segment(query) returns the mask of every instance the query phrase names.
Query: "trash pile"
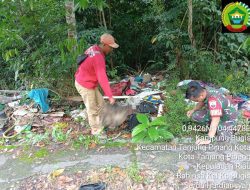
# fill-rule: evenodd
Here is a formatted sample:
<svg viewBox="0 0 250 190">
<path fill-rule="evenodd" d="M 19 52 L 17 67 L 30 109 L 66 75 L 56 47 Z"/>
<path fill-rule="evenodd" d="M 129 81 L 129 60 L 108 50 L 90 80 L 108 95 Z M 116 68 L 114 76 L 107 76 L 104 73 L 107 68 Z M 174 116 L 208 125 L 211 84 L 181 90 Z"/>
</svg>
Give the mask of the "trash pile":
<svg viewBox="0 0 250 190">
<path fill-rule="evenodd" d="M 2 137 L 7 141 L 16 137 L 21 133 L 29 131 L 38 134 L 43 134 L 47 129 L 51 129 L 60 125 L 67 122 L 67 126 L 76 128 L 76 129 L 80 127 L 80 124 L 75 123 L 72 121 L 72 117 L 66 114 L 66 106 L 59 106 L 53 103 L 53 98 L 48 95 L 53 93 L 46 89 L 34 89 L 29 92 L 25 91 L 16 92 L 14 91 L 0 91 L 0 93 L 5 94 L 0 96 L 0 137 Z"/>
<path fill-rule="evenodd" d="M 105 113 L 112 113 L 103 119 L 104 121 L 104 126 L 110 126 L 111 130 L 125 122 L 126 122 L 125 129 L 130 132 L 131 132 L 134 127 L 139 124 L 136 118 L 136 114 L 139 113 L 147 114 L 153 119 L 162 115 L 163 115 L 164 99 L 164 93 L 160 90 L 163 90 L 166 84 L 162 75 L 155 76 L 151 76 L 151 75 L 147 73 L 142 76 L 134 76 L 136 77 L 129 76 L 120 81 L 121 82 L 113 83 L 111 86 L 112 93 L 115 99 L 117 99 L 117 105 L 113 106 L 107 106 L 103 109 Z M 120 105 L 120 110 L 118 109 Z"/>
<path fill-rule="evenodd" d="M 69 97 L 54 101 L 53 98 L 58 94 L 48 89 L 42 88 L 40 89 L 34 89 L 30 91 L 22 91 L 0 90 L 0 137 L 7 139 L 11 139 L 15 137 L 19 134 L 28 131 L 38 134 L 44 134 L 50 128 L 52 132 L 56 128 L 61 128 L 65 132 L 70 131 L 71 136 L 77 136 L 80 134 L 86 135 L 90 134 L 90 129 L 88 126 L 88 120 L 86 111 L 83 107 L 81 96 L 73 97 Z M 103 109 L 101 115 L 101 120 L 104 126 L 106 126 L 110 135 L 117 135 L 117 133 L 131 133 L 134 127 L 140 124 L 136 116 L 137 113 L 147 114 L 151 120 L 163 115 L 165 111 L 164 106 L 165 95 L 163 90 L 166 88 L 167 82 L 162 75 L 153 76 L 147 73 L 141 76 L 129 76 L 118 82 L 112 83 L 111 87 L 116 103 L 112 106 L 107 103 Z M 243 94 L 232 95 L 229 90 L 222 87 L 218 87 L 213 84 L 207 83 L 200 81 L 200 85 L 216 88 L 230 98 L 235 105 L 237 109 L 242 111 L 244 117 L 250 120 L 250 96 Z M 177 87 L 184 88 L 191 80 L 185 80 L 178 83 Z M 187 100 L 187 105 L 192 103 Z M 104 100 L 109 98 L 104 96 Z"/>
<path fill-rule="evenodd" d="M 111 85 L 112 94 L 115 96 L 123 96 L 121 95 L 133 96 L 137 95 L 142 92 L 157 90 L 159 90 L 164 87 L 164 83 L 163 78 L 164 79 L 162 75 L 152 77 L 150 74 L 147 73 L 142 76 L 134 76 L 136 77 L 128 76 L 124 78 L 124 79 L 117 83 Z"/>
<path fill-rule="evenodd" d="M 81 132 L 85 130 L 84 134 L 89 134 L 90 130 L 88 126 L 86 109 L 78 108 L 83 105 L 81 97 L 75 99 L 71 97 L 62 99 L 59 103 L 54 104 L 52 95 L 57 95 L 55 92 L 45 88 L 42 88 L 29 91 L 22 91 L 0 90 L 0 137 L 7 139 L 12 139 L 22 132 L 29 131 L 39 134 L 45 133 L 46 129 L 55 127 L 59 123 L 67 122 L 73 131 Z M 165 82 L 162 75 L 152 77 L 150 74 L 144 74 L 143 76 L 127 77 L 121 81 L 110 85 L 114 96 L 117 100 L 115 105 L 111 107 L 108 103 L 103 109 L 105 113 L 112 113 L 102 118 L 103 124 L 111 130 L 117 131 L 121 131 L 127 128 L 129 132 L 138 124 L 135 117 L 136 113 L 145 113 L 149 114 L 154 118 L 163 114 L 164 96 L 161 90 L 164 88 Z"/>
</svg>

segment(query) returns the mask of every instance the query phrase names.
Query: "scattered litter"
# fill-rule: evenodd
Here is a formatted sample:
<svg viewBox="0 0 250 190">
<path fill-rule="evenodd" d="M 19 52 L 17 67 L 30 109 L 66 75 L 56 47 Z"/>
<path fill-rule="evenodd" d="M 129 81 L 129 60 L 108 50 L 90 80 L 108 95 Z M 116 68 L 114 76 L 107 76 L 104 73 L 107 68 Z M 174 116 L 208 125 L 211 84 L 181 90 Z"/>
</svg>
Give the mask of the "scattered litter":
<svg viewBox="0 0 250 190">
<path fill-rule="evenodd" d="M 9 97 L 1 95 L 0 96 L 0 104 L 6 104 L 11 102 L 15 100 L 21 99 L 23 97 L 21 96 L 17 96 Z"/>
<path fill-rule="evenodd" d="M 157 113 L 157 110 L 153 103 L 144 101 L 142 102 L 141 102 L 139 106 L 137 108 L 137 112 L 142 113 L 148 113 L 153 114 Z"/>
<path fill-rule="evenodd" d="M 21 100 L 19 100 L 12 102 L 8 103 L 8 106 L 12 108 L 17 107 L 19 105 L 20 101 Z"/>
<path fill-rule="evenodd" d="M 75 107 L 69 111 L 68 108 L 60 108 L 60 105 L 53 104 L 53 100 L 51 101 L 48 100 L 48 93 L 49 89 L 43 88 L 35 89 L 29 91 L 20 91 L 0 90 L 0 93 L 4 93 L 4 96 L 0 95 L 0 129 L 3 133 L 4 138 L 12 138 L 26 130 L 40 134 L 45 132 L 47 127 L 52 128 L 66 122 L 69 126 L 74 125 L 78 127 L 81 126 L 86 126 L 87 114 L 86 110 L 79 109 Z M 137 111 L 137 109 L 142 104 L 150 104 L 155 111 L 143 112 L 145 109 L 141 107 L 138 112 L 149 113 L 157 115 L 160 109 L 160 113 L 164 112 L 161 104 L 163 104 L 162 91 L 156 90 L 163 79 L 163 76 L 154 77 L 147 73 L 142 73 L 138 76 L 128 76 L 119 82 L 112 83 L 111 87 L 115 100 L 117 98 L 116 105 L 107 104 L 103 109 L 103 113 L 107 113 L 102 115 L 102 122 L 111 129 L 117 128 L 112 130 L 114 135 L 122 136 L 121 130 L 129 128 L 130 132 L 134 126 L 131 126 L 130 115 Z M 82 97 L 68 97 L 61 100 L 82 102 Z M 6 94 L 11 94 L 11 97 L 6 96 Z M 105 99 L 109 98 L 104 96 Z M 118 130 L 117 126 L 120 126 Z"/>
<path fill-rule="evenodd" d="M 23 116 L 29 113 L 27 110 L 23 109 L 19 109 L 19 110 L 14 111 L 13 115 L 16 116 Z"/>
<path fill-rule="evenodd" d="M 242 110 L 249 111 L 250 113 L 250 101 L 246 101 L 248 102 L 244 102 L 241 106 L 240 109 Z"/>
<path fill-rule="evenodd" d="M 188 162 L 184 161 L 185 162 L 179 162 L 177 163 L 178 171 L 179 172 L 181 172 L 185 170 L 189 170 L 190 166 L 189 166 Z"/>
<path fill-rule="evenodd" d="M 250 111 L 248 111 L 244 110 L 243 112 L 243 116 L 248 119 L 250 119 Z"/>
<path fill-rule="evenodd" d="M 143 82 L 143 77 L 140 76 L 136 76 L 134 79 L 135 82 L 139 83 Z M 135 84 L 135 83 L 134 82 L 134 84 Z"/>
<path fill-rule="evenodd" d="M 134 128 L 141 123 L 137 120 L 136 114 L 132 114 L 131 116 L 130 114 L 128 121 L 128 125 L 126 129 L 127 131 L 132 132 L 133 128 Z"/>
<path fill-rule="evenodd" d="M 151 82 L 151 78 L 152 76 L 148 73 L 147 73 L 143 75 L 143 83 L 147 83 Z"/>
<path fill-rule="evenodd" d="M 100 183 L 91 184 L 83 185 L 80 186 L 79 190 L 105 190 L 106 188 L 106 184 L 104 182 L 100 182 Z"/>
<path fill-rule="evenodd" d="M 74 110 L 70 112 L 70 116 L 75 120 L 80 119 L 78 118 L 82 118 L 84 120 L 88 119 L 87 118 L 87 114 L 86 109 L 82 110 L 79 109 L 75 110 Z"/>
<path fill-rule="evenodd" d="M 64 169 L 57 169 L 59 170 L 55 170 L 51 172 L 48 176 L 48 179 L 51 180 L 52 180 L 61 175 L 64 171 Z"/>
<path fill-rule="evenodd" d="M 163 109 L 164 105 L 162 104 L 160 104 L 158 110 L 157 118 L 158 117 L 159 117 L 163 115 Z"/>
<path fill-rule="evenodd" d="M 5 126 L 7 119 L 7 118 L 4 112 L 2 113 L 4 114 L 0 114 L 0 130 Z"/>
<path fill-rule="evenodd" d="M 58 117 L 63 117 L 65 113 L 63 112 L 51 112 L 53 113 L 45 114 L 40 114 L 43 116 Z"/>
<path fill-rule="evenodd" d="M 44 88 L 40 89 L 35 89 L 31 90 L 28 94 L 29 98 L 33 99 L 35 102 L 36 103 L 40 105 L 38 106 L 40 106 L 43 113 L 45 113 L 49 110 L 48 99 L 47 101 L 48 93 L 48 89 Z"/>
<path fill-rule="evenodd" d="M 187 85 L 192 81 L 194 80 L 184 80 L 180 82 L 177 84 L 177 87 L 186 86 Z"/>
<path fill-rule="evenodd" d="M 17 133 L 20 133 L 25 130 L 28 130 L 26 131 L 31 130 L 31 126 L 29 125 L 26 125 L 22 126 L 15 126 L 14 129 Z"/>
</svg>

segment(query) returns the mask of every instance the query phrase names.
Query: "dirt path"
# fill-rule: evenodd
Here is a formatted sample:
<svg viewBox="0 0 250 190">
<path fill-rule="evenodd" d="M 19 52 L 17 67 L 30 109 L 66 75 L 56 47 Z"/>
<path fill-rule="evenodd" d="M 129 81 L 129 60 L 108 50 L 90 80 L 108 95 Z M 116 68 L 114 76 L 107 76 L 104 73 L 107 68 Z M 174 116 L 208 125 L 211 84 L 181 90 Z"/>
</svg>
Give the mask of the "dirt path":
<svg viewBox="0 0 250 190">
<path fill-rule="evenodd" d="M 116 147 L 108 148 L 98 147 L 92 150 L 60 150 L 49 152 L 42 158 L 31 160 L 21 156 L 16 157 L 14 153 L 5 153 L 0 155 L 0 183 L 1 189 L 31 189 L 35 186 L 35 189 L 78 189 L 81 184 L 103 181 L 108 184 L 107 189 L 200 189 L 250 189 L 250 144 L 226 143 L 216 143 L 206 146 L 197 146 L 191 143 L 179 143 L 176 145 L 172 144 L 152 145 L 138 145 L 133 147 Z M 50 181 L 48 178 L 48 173 L 61 168 L 65 169 L 62 175 Z"/>
</svg>

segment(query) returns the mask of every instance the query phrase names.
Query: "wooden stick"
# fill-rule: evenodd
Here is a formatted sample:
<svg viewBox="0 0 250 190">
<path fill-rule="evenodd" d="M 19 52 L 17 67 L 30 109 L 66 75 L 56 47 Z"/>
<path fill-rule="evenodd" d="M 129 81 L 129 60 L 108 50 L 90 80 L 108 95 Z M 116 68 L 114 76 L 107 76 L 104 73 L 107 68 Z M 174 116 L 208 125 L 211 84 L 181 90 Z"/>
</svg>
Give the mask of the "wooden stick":
<svg viewBox="0 0 250 190">
<path fill-rule="evenodd" d="M 11 94 L 24 92 L 28 92 L 29 91 L 25 91 L 11 90 L 0 90 L 0 93 L 7 93 Z"/>
<path fill-rule="evenodd" d="M 163 93 L 159 91 L 153 91 L 151 92 L 143 92 L 134 96 L 113 96 L 114 99 L 121 99 L 136 98 L 142 99 L 147 96 L 154 95 L 158 95 Z M 64 98 L 65 100 L 72 101 L 81 102 L 82 100 L 81 96 L 72 96 Z M 108 99 L 110 97 L 104 96 L 103 97 L 104 99 Z"/>
</svg>

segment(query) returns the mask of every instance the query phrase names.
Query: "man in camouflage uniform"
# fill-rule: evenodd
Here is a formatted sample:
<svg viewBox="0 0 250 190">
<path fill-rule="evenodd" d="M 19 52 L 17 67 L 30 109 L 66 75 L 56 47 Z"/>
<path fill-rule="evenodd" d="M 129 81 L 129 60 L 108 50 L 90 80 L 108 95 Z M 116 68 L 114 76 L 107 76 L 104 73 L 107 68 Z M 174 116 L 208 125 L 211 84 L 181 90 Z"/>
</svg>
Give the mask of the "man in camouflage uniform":
<svg viewBox="0 0 250 190">
<path fill-rule="evenodd" d="M 223 141 L 228 140 L 233 133 L 233 130 L 237 122 L 238 114 L 236 109 L 230 101 L 230 100 L 217 90 L 213 88 L 205 86 L 207 87 L 202 88 L 198 82 L 193 81 L 189 83 L 189 87 L 186 93 L 186 98 L 190 99 L 196 102 L 198 102 L 197 106 L 193 109 L 187 112 L 187 116 L 192 118 L 196 122 L 204 124 L 209 124 L 210 127 L 208 135 L 210 141 L 214 138 L 216 133 L 218 133 L 216 139 L 219 141 Z M 197 144 L 209 144 L 210 142 L 198 141 Z"/>
</svg>

